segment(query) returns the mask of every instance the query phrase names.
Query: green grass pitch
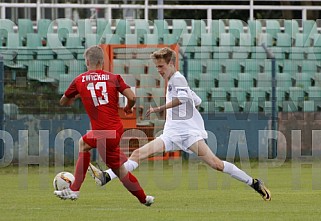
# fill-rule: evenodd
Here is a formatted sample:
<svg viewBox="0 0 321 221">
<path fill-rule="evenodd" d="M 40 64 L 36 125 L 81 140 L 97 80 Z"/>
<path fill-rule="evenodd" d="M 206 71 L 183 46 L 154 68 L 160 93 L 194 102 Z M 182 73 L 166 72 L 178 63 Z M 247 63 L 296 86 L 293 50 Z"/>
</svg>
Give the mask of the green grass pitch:
<svg viewBox="0 0 321 221">
<path fill-rule="evenodd" d="M 267 184 L 272 194 L 272 201 L 266 202 L 252 189 L 224 174 L 214 171 L 199 163 L 185 164 L 180 161 L 162 162 L 156 162 L 143 163 L 140 168 L 134 173 L 139 179 L 146 192 L 156 197 L 155 203 L 150 207 L 143 206 L 132 196 L 126 190 L 117 179 L 113 181 L 103 188 L 97 187 L 88 174 L 81 190 L 80 198 L 76 201 L 60 200 L 53 195 L 52 180 L 55 174 L 54 168 L 49 168 L 49 173 L 39 173 L 39 167 L 29 167 L 27 177 L 19 171 L 17 167 L 6 167 L 0 169 L 0 220 L 39 220 L 43 221 L 74 220 L 78 221 L 87 220 L 174 220 L 299 220 L 319 220 L 321 216 L 321 191 L 312 187 L 313 179 L 318 181 L 321 177 L 313 177 L 311 165 L 303 165 L 299 171 L 293 169 L 290 163 L 286 163 L 281 166 L 268 169 L 266 174 Z M 247 171 L 256 178 L 262 171 L 256 162 L 251 162 L 251 166 Z M 64 169 L 73 173 L 73 167 L 68 167 Z M 296 179 L 300 180 L 300 184 L 296 184 Z"/>
</svg>

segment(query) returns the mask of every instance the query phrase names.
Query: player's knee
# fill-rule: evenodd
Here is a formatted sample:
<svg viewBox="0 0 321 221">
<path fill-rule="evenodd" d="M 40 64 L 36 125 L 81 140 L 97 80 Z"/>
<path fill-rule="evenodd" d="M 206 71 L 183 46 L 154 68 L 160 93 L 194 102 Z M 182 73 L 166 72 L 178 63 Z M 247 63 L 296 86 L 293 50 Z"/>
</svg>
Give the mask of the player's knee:
<svg viewBox="0 0 321 221">
<path fill-rule="evenodd" d="M 130 157 L 130 159 L 135 161 L 138 162 L 139 160 L 139 149 L 137 149 L 133 151 Z"/>
</svg>

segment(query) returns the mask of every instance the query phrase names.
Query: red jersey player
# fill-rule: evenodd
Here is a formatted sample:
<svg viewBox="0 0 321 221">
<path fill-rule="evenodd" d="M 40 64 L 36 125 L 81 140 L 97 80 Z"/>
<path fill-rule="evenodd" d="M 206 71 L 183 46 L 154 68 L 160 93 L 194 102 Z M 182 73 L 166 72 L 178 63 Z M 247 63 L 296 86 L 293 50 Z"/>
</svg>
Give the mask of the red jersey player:
<svg viewBox="0 0 321 221">
<path fill-rule="evenodd" d="M 72 82 L 60 100 L 60 105 L 71 105 L 76 98 L 80 97 L 87 113 L 90 119 L 92 129 L 79 140 L 79 154 L 75 170 L 75 181 L 69 188 L 61 191 L 55 191 L 54 194 L 63 199 L 69 199 L 74 200 L 79 198 L 79 191 L 84 180 L 90 161 L 90 149 L 97 148 L 100 155 L 108 167 L 110 167 L 113 171 L 118 176 L 125 187 L 144 205 L 149 206 L 154 202 L 154 197 L 150 196 L 146 196 L 138 181 L 123 165 L 128 159 L 120 149 L 119 144 L 123 131 L 123 126 L 120 118 L 118 114 L 118 105 L 119 93 L 122 93 L 128 100 L 127 105 L 123 108 L 126 114 L 132 113 L 132 108 L 135 103 L 135 96 L 131 89 L 123 80 L 120 75 L 116 75 L 102 70 L 104 58 L 103 51 L 99 46 L 92 46 L 85 51 L 84 55 L 87 68 L 88 71 L 77 76 Z"/>
</svg>

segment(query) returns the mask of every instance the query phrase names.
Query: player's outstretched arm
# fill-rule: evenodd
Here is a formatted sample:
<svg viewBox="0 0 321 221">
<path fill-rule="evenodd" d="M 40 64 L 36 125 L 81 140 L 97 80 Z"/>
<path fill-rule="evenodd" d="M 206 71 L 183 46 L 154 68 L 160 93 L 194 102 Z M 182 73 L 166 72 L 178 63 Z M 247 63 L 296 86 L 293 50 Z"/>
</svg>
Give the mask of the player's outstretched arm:
<svg viewBox="0 0 321 221">
<path fill-rule="evenodd" d="M 170 102 L 169 102 L 164 105 L 157 107 L 150 107 L 149 110 L 146 111 L 146 116 L 148 117 L 151 113 L 155 113 L 163 111 L 167 109 L 175 107 L 180 105 L 181 103 L 179 99 L 177 98 L 174 99 Z"/>
</svg>

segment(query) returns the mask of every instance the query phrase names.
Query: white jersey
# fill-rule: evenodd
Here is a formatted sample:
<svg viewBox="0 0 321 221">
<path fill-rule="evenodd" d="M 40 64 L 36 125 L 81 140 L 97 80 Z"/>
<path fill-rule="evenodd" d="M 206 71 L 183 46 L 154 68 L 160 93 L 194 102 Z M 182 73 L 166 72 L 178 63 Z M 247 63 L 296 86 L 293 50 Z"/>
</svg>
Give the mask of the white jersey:
<svg viewBox="0 0 321 221">
<path fill-rule="evenodd" d="M 205 139 L 207 138 L 207 132 L 205 131 L 204 122 L 202 117 L 198 111 L 195 106 L 195 95 L 193 95 L 194 92 L 190 89 L 187 82 L 185 78 L 181 73 L 177 71 L 172 76 L 169 80 L 167 85 L 166 96 L 166 103 L 170 103 L 173 99 L 178 98 L 182 104 L 173 108 L 166 109 L 166 122 L 165 122 L 163 134 L 168 136 L 183 135 L 196 135 L 200 136 Z M 201 102 L 196 99 L 196 102 Z"/>
</svg>

